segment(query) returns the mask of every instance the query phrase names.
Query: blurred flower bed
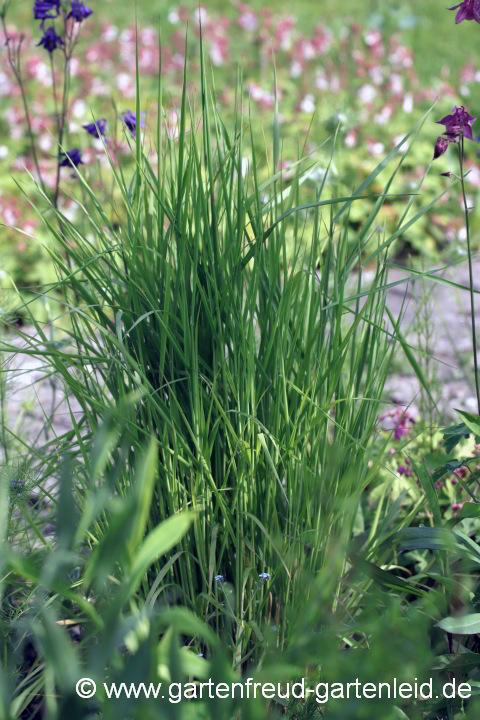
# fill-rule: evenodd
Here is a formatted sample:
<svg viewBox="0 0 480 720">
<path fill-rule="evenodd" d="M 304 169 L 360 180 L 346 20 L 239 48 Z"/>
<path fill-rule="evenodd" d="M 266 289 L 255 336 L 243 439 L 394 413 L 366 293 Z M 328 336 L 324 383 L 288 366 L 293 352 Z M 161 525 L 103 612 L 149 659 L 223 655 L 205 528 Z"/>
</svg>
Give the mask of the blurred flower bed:
<svg viewBox="0 0 480 720">
<path fill-rule="evenodd" d="M 245 118 L 250 104 L 253 118 L 255 151 L 264 161 L 265 178 L 272 166 L 272 137 L 275 100 L 273 68 L 275 64 L 281 145 L 281 164 L 286 182 L 294 174 L 289 168 L 299 156 L 309 155 L 308 164 L 318 163 L 305 180 L 314 197 L 330 155 L 332 142 L 324 143 L 340 126 L 327 191 L 340 196 L 350 194 L 424 114 L 437 97 L 439 114 L 446 115 L 453 106 L 467 104 L 472 115 L 480 115 L 478 100 L 480 66 L 468 55 L 459 69 L 438 62 L 438 74 L 425 86 L 416 70 L 420 61 L 402 38 L 403 31 L 418 20 L 412 15 L 399 14 L 395 31 L 380 17 L 371 15 L 364 26 L 347 16 L 331 18 L 332 23 L 313 21 L 310 32 L 301 31 L 301 15 L 309 6 L 299 5 L 299 17 L 238 2 L 224 12 L 184 5 L 168 8 L 161 24 L 161 55 L 166 132 L 175 141 L 185 57 L 185 38 L 188 26 L 187 63 L 191 103 L 199 103 L 199 36 L 202 28 L 215 86 L 216 100 L 225 118 L 235 106 L 235 80 L 239 60 L 243 72 Z M 115 25 L 115 4 L 93 4 L 94 14 L 82 25 L 71 67 L 72 81 L 65 146 L 80 148 L 87 180 L 101 193 L 108 187 L 108 170 L 102 140 L 89 138 L 82 126 L 102 116 L 108 119 L 112 139 L 110 149 L 126 166 L 133 164 L 127 135 L 118 117 L 135 106 L 135 26 Z M 24 168 L 35 174 L 19 89 L 6 61 L 6 50 L 2 42 L 0 80 L 0 220 L 5 226 L 0 237 L 1 266 L 24 288 L 52 279 L 39 219 L 33 213 L 21 188 L 32 190 Z M 9 34 L 19 38 L 23 33 L 22 60 L 44 184 L 54 188 L 56 160 L 51 68 L 48 53 L 38 44 L 41 33 L 31 18 L 30 2 L 22 9 L 15 7 L 6 20 Z M 465 233 L 460 187 L 456 187 L 394 245 L 396 255 L 417 255 L 432 260 L 464 253 Z M 160 56 L 158 27 L 139 25 L 138 35 L 142 98 L 148 98 L 144 134 L 145 150 L 155 164 L 156 102 Z M 419 137 L 403 161 L 390 193 L 416 192 L 431 161 L 434 141 L 439 131 L 430 115 Z M 450 181 L 439 173 L 457 172 L 457 158 L 453 152 L 442 157 L 428 173 L 410 214 L 446 189 Z M 480 177 L 475 144 L 467 148 L 468 188 L 474 248 L 478 243 L 480 226 L 478 204 Z M 62 191 L 59 205 L 70 219 L 75 218 L 77 200 L 83 201 L 77 182 L 70 178 L 71 168 L 62 168 Z M 395 230 L 406 206 L 407 198 L 386 202 L 380 216 L 386 236 Z M 352 239 L 371 209 L 370 202 L 353 203 L 350 216 Z M 370 191 L 383 192 L 385 180 L 381 173 Z M 55 83 L 63 81 L 59 66 L 55 68 Z M 253 149 L 246 147 L 245 164 Z M 479 128 L 472 127 L 477 140 Z"/>
</svg>

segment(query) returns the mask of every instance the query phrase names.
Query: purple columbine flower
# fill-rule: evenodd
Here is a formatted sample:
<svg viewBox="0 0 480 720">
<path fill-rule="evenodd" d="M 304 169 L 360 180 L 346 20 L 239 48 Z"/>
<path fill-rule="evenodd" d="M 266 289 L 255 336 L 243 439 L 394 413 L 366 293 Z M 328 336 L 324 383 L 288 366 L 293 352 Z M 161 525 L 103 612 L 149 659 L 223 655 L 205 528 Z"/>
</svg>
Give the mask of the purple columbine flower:
<svg viewBox="0 0 480 720">
<path fill-rule="evenodd" d="M 450 138 L 454 138 L 463 135 L 468 139 L 473 140 L 471 125 L 476 121 L 476 117 L 470 116 L 464 106 L 458 107 L 454 106 L 452 110 L 452 114 L 444 117 L 441 121 L 436 121 L 438 124 L 442 124 L 446 126 L 445 134 Z"/>
<path fill-rule="evenodd" d="M 60 163 L 60 167 L 71 167 L 72 163 L 77 168 L 80 164 L 84 164 L 81 155 L 81 151 L 77 147 L 65 153 L 62 152 L 61 155 L 63 158 Z M 77 177 L 74 174 L 73 177 Z"/>
<path fill-rule="evenodd" d="M 472 130 L 472 124 L 476 121 L 476 117 L 470 116 L 464 106 L 458 107 L 454 106 L 452 110 L 452 114 L 446 116 L 440 121 L 435 121 L 439 124 L 445 125 L 444 137 L 437 137 L 433 159 L 436 159 L 446 152 L 450 142 L 459 142 L 460 138 L 464 137 L 473 141 Z"/>
<path fill-rule="evenodd" d="M 459 4 L 447 10 L 458 10 L 455 21 L 457 25 L 458 24 L 465 20 L 469 21 L 474 20 L 480 24 L 480 0 L 464 0 Z"/>
<path fill-rule="evenodd" d="M 105 137 L 107 132 L 108 124 L 107 119 L 101 118 L 95 122 L 83 125 L 82 127 L 86 130 L 88 134 L 96 138 L 100 138 L 100 136 Z"/>
<path fill-rule="evenodd" d="M 63 40 L 56 32 L 54 27 L 50 27 L 44 31 L 44 36 L 37 45 L 38 46 L 42 45 L 51 54 L 58 46 L 62 46 L 65 44 Z"/>
<path fill-rule="evenodd" d="M 67 19 L 72 18 L 77 22 L 81 23 L 92 14 L 93 14 L 93 10 L 87 7 L 83 2 L 79 2 L 72 0 L 72 8 L 70 12 L 67 16 Z"/>
<path fill-rule="evenodd" d="M 41 20 L 40 26 L 43 31 L 44 28 L 44 21 L 47 19 L 54 19 L 60 14 L 60 0 L 35 0 L 33 8 L 33 16 L 34 20 Z M 56 14 L 51 14 L 54 10 Z"/>
<path fill-rule="evenodd" d="M 123 120 L 126 126 L 131 132 L 135 138 L 136 132 L 136 126 L 137 124 L 136 113 L 128 109 L 123 115 Z M 140 126 L 143 130 L 144 126 L 144 112 L 140 112 Z"/>
</svg>

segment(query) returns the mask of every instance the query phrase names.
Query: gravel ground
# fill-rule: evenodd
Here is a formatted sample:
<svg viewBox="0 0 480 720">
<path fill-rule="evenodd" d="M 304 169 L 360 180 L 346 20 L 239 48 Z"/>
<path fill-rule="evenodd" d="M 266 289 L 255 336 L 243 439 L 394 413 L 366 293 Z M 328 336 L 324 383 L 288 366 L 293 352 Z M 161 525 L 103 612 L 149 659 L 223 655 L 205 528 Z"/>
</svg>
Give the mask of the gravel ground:
<svg viewBox="0 0 480 720">
<path fill-rule="evenodd" d="M 432 392 L 440 414 L 448 420 L 456 417 L 454 408 L 478 412 L 474 386 L 473 358 L 471 333 L 470 292 L 423 279 L 396 286 L 388 291 L 388 306 L 397 318 L 403 305 L 405 314 L 401 324 L 402 332 L 409 343 L 415 347 L 424 346 L 425 339 L 418 341 L 425 333 L 418 334 L 418 328 L 426 325 L 427 315 L 431 336 L 428 343 L 431 369 L 435 376 L 432 386 Z M 393 371 L 386 384 L 386 395 L 393 401 L 403 404 L 418 401 L 420 385 L 400 347 L 394 362 Z M 469 286 L 468 266 L 467 262 L 437 275 L 464 286 Z M 408 271 L 392 269 L 389 274 L 389 283 L 408 276 Z M 477 335 L 480 340 L 480 293 L 474 297 L 478 328 Z M 474 287 L 480 289 L 477 278 L 480 277 L 480 262 L 476 262 L 473 269 Z"/>
</svg>

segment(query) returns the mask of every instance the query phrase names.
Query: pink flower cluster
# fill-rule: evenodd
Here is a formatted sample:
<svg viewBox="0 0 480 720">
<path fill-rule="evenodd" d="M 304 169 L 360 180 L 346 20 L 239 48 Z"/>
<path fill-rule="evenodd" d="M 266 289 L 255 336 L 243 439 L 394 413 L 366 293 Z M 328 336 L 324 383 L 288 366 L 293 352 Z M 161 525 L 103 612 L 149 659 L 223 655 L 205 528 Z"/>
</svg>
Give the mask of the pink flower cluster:
<svg viewBox="0 0 480 720">
<path fill-rule="evenodd" d="M 412 412 L 407 407 L 407 409 L 397 406 L 396 408 L 391 410 L 387 413 L 379 418 L 384 424 L 382 428 L 383 430 L 392 431 L 393 438 L 398 441 L 408 434 L 410 430 L 416 421 Z"/>
</svg>

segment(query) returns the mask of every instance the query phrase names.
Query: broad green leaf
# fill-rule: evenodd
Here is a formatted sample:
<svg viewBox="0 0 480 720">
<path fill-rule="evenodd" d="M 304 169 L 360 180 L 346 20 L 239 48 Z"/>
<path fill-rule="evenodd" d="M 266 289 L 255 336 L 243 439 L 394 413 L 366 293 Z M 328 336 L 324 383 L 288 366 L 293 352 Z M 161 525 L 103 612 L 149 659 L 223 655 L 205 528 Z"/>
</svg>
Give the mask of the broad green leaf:
<svg viewBox="0 0 480 720">
<path fill-rule="evenodd" d="M 451 528 L 453 527 L 464 519 L 469 518 L 480 518 L 480 503 L 464 503 L 463 507 L 458 511 L 457 517 L 451 519 L 447 521 L 446 526 Z"/>
<path fill-rule="evenodd" d="M 422 487 L 424 490 L 431 513 L 432 512 L 435 523 L 438 527 L 442 525 L 442 516 L 436 490 L 433 479 L 429 472 L 427 467 L 425 464 L 421 465 L 417 463 L 412 459 L 412 466 L 421 483 Z"/>
<path fill-rule="evenodd" d="M 42 648 L 44 658 L 53 668 L 59 687 L 64 691 L 72 691 L 77 681 L 81 676 L 80 667 L 75 649 L 66 629 L 57 622 L 50 608 L 44 607 L 40 613 L 41 621 L 35 620 L 32 625 L 33 632 Z"/>
<path fill-rule="evenodd" d="M 132 557 L 143 538 L 148 520 L 152 496 L 156 477 L 158 448 L 156 438 L 152 437 L 147 451 L 138 464 L 135 474 L 135 481 L 134 492 L 136 499 L 136 507 L 131 536 L 129 543 L 129 550 Z"/>
<path fill-rule="evenodd" d="M 194 512 L 183 512 L 168 519 L 149 533 L 138 549 L 133 562 L 129 578 L 127 584 L 131 593 L 138 585 L 147 569 L 162 556 L 169 552 L 183 537 L 198 514 Z"/>
<path fill-rule="evenodd" d="M 469 413 L 468 412 L 455 409 L 455 411 L 460 417 L 467 426 L 476 436 L 480 436 L 480 416 Z"/>
<path fill-rule="evenodd" d="M 358 569 L 373 580 L 379 585 L 385 588 L 399 591 L 405 593 L 421 596 L 426 595 L 425 591 L 419 589 L 389 571 L 384 570 L 373 563 L 365 560 L 357 555 L 351 555 L 351 561 L 354 567 Z"/>
<path fill-rule="evenodd" d="M 448 617 L 439 622 L 436 626 L 445 631 L 452 634 L 470 635 L 480 633 L 480 613 L 476 613 L 455 617 Z"/>
</svg>

